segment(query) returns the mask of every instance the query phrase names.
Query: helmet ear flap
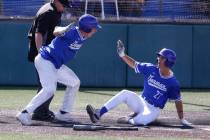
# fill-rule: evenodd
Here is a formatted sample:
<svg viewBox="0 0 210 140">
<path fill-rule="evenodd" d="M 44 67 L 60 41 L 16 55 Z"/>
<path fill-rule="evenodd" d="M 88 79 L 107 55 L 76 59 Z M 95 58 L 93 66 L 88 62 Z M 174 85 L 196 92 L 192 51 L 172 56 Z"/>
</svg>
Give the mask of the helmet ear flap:
<svg viewBox="0 0 210 140">
<path fill-rule="evenodd" d="M 169 66 L 168 58 L 167 60 L 166 58 L 164 63 L 166 67 L 170 67 Z"/>
<path fill-rule="evenodd" d="M 85 32 L 88 33 L 90 33 L 92 29 L 88 27 L 82 26 L 81 25 L 80 29 Z"/>
<path fill-rule="evenodd" d="M 167 68 L 172 68 L 175 63 L 170 61 L 167 59 L 165 61 L 165 66 L 169 67 Z"/>
</svg>

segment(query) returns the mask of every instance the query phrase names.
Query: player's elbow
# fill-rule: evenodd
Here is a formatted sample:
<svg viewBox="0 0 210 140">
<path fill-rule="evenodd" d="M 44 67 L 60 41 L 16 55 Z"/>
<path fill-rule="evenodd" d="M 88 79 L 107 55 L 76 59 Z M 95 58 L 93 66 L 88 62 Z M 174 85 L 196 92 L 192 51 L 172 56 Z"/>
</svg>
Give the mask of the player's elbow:
<svg viewBox="0 0 210 140">
<path fill-rule="evenodd" d="M 54 30 L 53 35 L 55 36 L 59 36 L 60 35 L 59 32 L 58 32 Z"/>
<path fill-rule="evenodd" d="M 59 28 L 60 27 L 56 26 L 53 32 L 54 37 L 55 36 L 59 36 L 60 34 Z"/>
</svg>

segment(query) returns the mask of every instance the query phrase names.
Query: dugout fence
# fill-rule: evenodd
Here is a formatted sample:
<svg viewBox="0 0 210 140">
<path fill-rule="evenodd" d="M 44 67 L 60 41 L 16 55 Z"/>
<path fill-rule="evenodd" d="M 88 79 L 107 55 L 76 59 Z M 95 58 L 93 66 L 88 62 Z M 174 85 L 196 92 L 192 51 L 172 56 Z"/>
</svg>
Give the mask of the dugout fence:
<svg viewBox="0 0 210 140">
<path fill-rule="evenodd" d="M 87 0 L 71 0 L 71 8 L 66 11 L 63 15 L 64 24 L 68 24 L 69 20 L 74 20 L 85 13 L 89 13 L 95 15 L 101 20 L 103 28 L 97 35 L 86 43 L 87 47 L 83 47 L 76 60 L 71 62 L 70 66 L 78 75 L 81 79 L 83 87 L 137 87 L 142 86 L 142 81 L 140 81 L 133 72 L 120 62 L 115 50 L 116 40 L 120 39 L 124 41 L 129 55 L 139 60 L 143 60 L 146 62 L 154 62 L 155 58 L 152 54 L 163 47 L 171 48 L 177 52 L 177 63 L 174 71 L 182 87 L 187 88 L 210 88 L 210 67 L 209 58 L 210 42 L 209 38 L 210 30 L 209 20 L 210 16 L 209 7 L 209 1 L 205 0 L 141 0 L 117 0 L 117 8 L 115 0 Z M 32 22 L 32 19 L 40 6 L 49 1 L 43 0 L 0 0 L 0 31 L 5 34 L 1 38 L 1 64 L 5 67 L 1 68 L 0 85 L 36 85 L 36 79 L 33 70 L 33 66 L 26 61 L 26 56 L 28 49 L 28 45 L 27 34 Z M 104 61 L 105 59 L 107 63 L 100 63 Z M 95 53 L 93 54 L 93 48 Z M 24 76 L 23 74 L 24 67 Z"/>
</svg>

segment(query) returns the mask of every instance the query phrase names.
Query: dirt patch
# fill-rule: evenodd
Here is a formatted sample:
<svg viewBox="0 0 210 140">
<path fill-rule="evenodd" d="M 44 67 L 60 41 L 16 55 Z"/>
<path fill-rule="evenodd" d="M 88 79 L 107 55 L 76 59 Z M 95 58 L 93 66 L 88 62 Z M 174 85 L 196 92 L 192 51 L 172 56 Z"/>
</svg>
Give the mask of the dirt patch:
<svg viewBox="0 0 210 140">
<path fill-rule="evenodd" d="M 58 124 L 47 122 L 40 122 L 34 121 L 35 126 L 22 126 L 15 118 L 15 116 L 18 111 L 14 110 L 0 110 L 0 132 L 13 133 L 23 133 L 42 134 L 57 135 L 61 135 L 94 136 L 96 135 L 101 136 L 111 136 L 130 137 L 128 136 L 137 137 L 164 137 L 183 138 L 181 137 L 187 138 L 191 138 L 210 139 L 210 111 L 204 112 L 186 112 L 185 115 L 188 120 L 194 124 L 194 129 L 186 129 L 182 128 L 178 121 L 176 112 L 163 111 L 160 116 L 155 122 L 150 125 L 146 127 L 139 127 L 139 131 L 123 131 L 103 130 L 91 132 L 92 131 L 75 131 L 72 129 L 72 125 L 68 125 Z M 120 126 L 116 123 L 116 119 L 121 116 L 121 111 L 112 111 L 104 116 L 99 124 L 104 124 L 114 126 Z M 80 110 L 73 113 L 74 118 L 83 123 L 90 123 L 90 121 L 84 110 Z M 122 112 L 125 114 L 130 112 Z"/>
</svg>

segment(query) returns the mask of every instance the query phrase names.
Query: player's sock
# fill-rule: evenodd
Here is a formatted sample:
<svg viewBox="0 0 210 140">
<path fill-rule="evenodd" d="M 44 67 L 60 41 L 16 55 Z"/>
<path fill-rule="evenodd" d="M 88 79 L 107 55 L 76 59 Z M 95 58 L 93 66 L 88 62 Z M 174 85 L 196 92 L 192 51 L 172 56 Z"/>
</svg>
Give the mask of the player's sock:
<svg viewBox="0 0 210 140">
<path fill-rule="evenodd" d="M 104 105 L 100 110 L 100 117 L 107 112 L 109 111 L 107 109 Z"/>
</svg>

